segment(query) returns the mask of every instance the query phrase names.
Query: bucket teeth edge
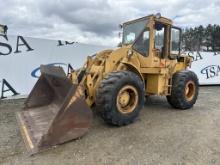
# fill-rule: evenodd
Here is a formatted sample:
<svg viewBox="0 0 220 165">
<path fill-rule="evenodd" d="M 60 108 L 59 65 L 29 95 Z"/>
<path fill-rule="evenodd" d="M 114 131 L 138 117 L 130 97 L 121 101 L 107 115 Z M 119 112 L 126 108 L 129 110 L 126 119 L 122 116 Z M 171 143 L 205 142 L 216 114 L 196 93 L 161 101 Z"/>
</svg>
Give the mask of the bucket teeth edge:
<svg viewBox="0 0 220 165">
<path fill-rule="evenodd" d="M 31 153 L 29 154 L 33 154 L 34 152 L 35 147 L 33 143 L 29 133 L 25 125 L 22 117 L 20 112 L 18 112 L 17 111 L 16 116 L 19 126 L 20 131 L 24 142 L 27 150 Z"/>
</svg>

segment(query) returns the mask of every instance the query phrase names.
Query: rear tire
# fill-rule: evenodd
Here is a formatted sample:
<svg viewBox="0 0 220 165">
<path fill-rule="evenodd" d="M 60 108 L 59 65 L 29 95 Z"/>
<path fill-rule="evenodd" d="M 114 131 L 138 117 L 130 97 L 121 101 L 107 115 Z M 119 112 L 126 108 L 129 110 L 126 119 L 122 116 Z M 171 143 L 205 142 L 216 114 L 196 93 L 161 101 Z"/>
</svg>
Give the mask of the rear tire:
<svg viewBox="0 0 220 165">
<path fill-rule="evenodd" d="M 133 122 L 137 117 L 140 111 L 143 107 L 145 98 L 144 93 L 144 85 L 142 81 L 139 76 L 132 72 L 128 71 L 121 71 L 117 72 L 113 72 L 107 75 L 107 77 L 102 80 L 96 92 L 96 104 L 101 116 L 104 120 L 106 122 L 110 124 L 120 126 L 129 124 Z"/>
<path fill-rule="evenodd" d="M 169 96 L 167 96 L 167 100 L 172 107 L 179 109 L 188 109 L 192 107 L 196 102 L 198 96 L 199 86 L 198 79 L 195 73 L 191 71 L 186 70 L 184 71 L 178 72 L 173 75 L 172 83 L 172 88 L 171 95 Z"/>
</svg>

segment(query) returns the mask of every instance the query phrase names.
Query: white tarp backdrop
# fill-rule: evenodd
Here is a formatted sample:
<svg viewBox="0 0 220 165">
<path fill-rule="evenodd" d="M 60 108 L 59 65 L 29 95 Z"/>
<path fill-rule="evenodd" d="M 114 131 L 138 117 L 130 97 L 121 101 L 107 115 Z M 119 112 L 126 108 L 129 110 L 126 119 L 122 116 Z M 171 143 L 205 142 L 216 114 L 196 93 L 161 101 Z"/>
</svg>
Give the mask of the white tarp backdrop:
<svg viewBox="0 0 220 165">
<path fill-rule="evenodd" d="M 82 66 L 86 59 L 87 55 L 92 55 L 101 50 L 109 48 L 107 47 L 90 45 L 73 42 L 51 40 L 9 35 L 7 36 L 0 34 L 0 97 L 2 98 L 10 96 L 14 94 L 18 93 L 22 95 L 27 95 L 30 91 L 37 80 L 40 74 L 39 67 L 42 64 L 46 64 L 62 66 L 66 72 L 69 64 L 74 68 L 78 68 Z M 194 59 L 191 70 L 195 71 L 199 78 L 200 84 L 220 84 L 220 53 L 193 52 L 186 53 Z"/>
<path fill-rule="evenodd" d="M 188 56 L 191 56 L 193 59 L 192 65 L 190 69 L 190 70 L 194 71 L 197 75 L 198 76 L 200 85 L 215 85 L 220 84 L 220 52 L 187 52 Z"/>
<path fill-rule="evenodd" d="M 16 92 L 22 95 L 26 95 L 30 92 L 37 80 L 40 74 L 39 66 L 42 64 L 47 64 L 59 66 L 63 67 L 67 73 L 68 65 L 69 64 L 75 69 L 80 67 L 85 63 L 87 55 L 92 55 L 99 51 L 107 48 L 108 47 L 83 44 L 74 42 L 60 41 L 44 39 L 30 38 L 31 37 L 14 36 L 10 35 L 6 36 L 0 34 L 0 96 L 1 98 L 12 95 Z M 10 91 L 6 91 L 9 87 Z M 14 93 L 12 92 L 14 88 Z"/>
</svg>

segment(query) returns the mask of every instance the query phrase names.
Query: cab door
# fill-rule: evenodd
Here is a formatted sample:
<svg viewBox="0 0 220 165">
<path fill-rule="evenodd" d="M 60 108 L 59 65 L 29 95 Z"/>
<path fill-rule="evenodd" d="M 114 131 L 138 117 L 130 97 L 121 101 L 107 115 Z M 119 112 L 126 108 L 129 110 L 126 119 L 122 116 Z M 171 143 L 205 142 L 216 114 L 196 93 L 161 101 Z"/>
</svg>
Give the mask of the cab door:
<svg viewBox="0 0 220 165">
<path fill-rule="evenodd" d="M 161 62 L 162 64 L 168 54 L 169 47 L 169 43 L 166 42 L 169 40 L 169 26 L 164 24 L 160 22 L 155 22 L 154 24 L 150 24 L 149 27 L 144 30 L 136 41 L 133 46 L 133 49 L 139 54 L 141 54 L 138 57 L 140 61 L 141 67 L 144 68 L 161 67 Z"/>
<path fill-rule="evenodd" d="M 181 33 L 182 33 L 180 28 L 173 26 L 170 29 L 170 48 L 169 55 L 168 55 L 171 60 L 177 59 L 178 56 L 180 56 L 181 42 Z"/>
</svg>

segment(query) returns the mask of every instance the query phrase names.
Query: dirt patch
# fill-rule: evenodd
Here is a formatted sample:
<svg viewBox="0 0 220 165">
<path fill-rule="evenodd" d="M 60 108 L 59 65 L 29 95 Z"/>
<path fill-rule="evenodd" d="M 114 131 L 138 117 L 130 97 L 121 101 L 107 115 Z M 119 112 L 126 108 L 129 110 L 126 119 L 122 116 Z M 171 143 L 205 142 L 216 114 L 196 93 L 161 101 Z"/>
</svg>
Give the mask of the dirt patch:
<svg viewBox="0 0 220 165">
<path fill-rule="evenodd" d="M 147 99 L 145 107 L 136 122 L 128 126 L 122 127 L 112 127 L 105 124 L 98 116 L 94 115 L 94 120 L 93 125 L 88 134 L 81 139 L 72 141 L 58 147 L 36 155 L 29 157 L 27 153 L 19 132 L 15 116 L 15 112 L 21 110 L 24 100 L 8 101 L 0 102 L 0 164 L 37 164 L 41 165 L 52 164 L 54 165 L 59 164 L 119 164 L 148 164 L 152 165 L 159 164 L 209 164 L 220 165 L 220 102 L 220 87 L 216 86 L 214 87 L 201 87 L 199 98 L 195 106 L 191 110 L 181 111 L 173 109 L 169 106 L 164 97 L 151 97 Z"/>
</svg>

